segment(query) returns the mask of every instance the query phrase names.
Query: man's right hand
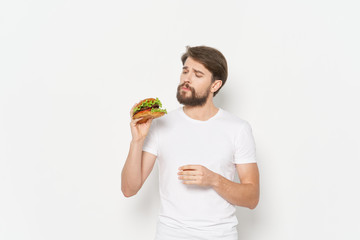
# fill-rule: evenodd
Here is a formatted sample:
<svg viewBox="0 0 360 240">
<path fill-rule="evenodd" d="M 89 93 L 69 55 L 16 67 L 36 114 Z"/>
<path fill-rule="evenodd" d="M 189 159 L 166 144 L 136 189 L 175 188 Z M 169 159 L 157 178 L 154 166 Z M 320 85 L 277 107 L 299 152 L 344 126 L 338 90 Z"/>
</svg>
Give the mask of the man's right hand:
<svg viewBox="0 0 360 240">
<path fill-rule="evenodd" d="M 135 107 L 138 103 L 135 103 L 130 112 L 130 116 L 131 120 L 130 125 L 131 129 L 132 139 L 134 141 L 144 141 L 148 133 L 153 119 L 150 119 L 148 120 L 144 123 L 138 124 L 140 123 L 136 123 L 142 119 L 143 118 L 133 119 L 132 120 L 133 111 Z"/>
</svg>

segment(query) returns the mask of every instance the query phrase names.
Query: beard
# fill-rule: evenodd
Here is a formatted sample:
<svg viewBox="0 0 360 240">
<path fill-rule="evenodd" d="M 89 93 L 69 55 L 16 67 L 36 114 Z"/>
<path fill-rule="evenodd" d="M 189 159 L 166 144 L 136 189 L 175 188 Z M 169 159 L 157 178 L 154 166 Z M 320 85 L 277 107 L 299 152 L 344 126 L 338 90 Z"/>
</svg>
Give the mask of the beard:
<svg viewBox="0 0 360 240">
<path fill-rule="evenodd" d="M 177 89 L 177 96 L 176 96 L 179 103 L 188 106 L 203 106 L 206 102 L 209 96 L 210 92 L 211 85 L 208 87 L 204 95 L 200 96 L 196 93 L 195 89 L 191 87 L 187 84 L 183 83 L 184 84 L 180 84 Z M 185 97 L 186 93 L 181 93 L 181 88 L 184 87 L 184 86 L 189 89 L 190 89 L 191 95 L 192 96 Z"/>
</svg>

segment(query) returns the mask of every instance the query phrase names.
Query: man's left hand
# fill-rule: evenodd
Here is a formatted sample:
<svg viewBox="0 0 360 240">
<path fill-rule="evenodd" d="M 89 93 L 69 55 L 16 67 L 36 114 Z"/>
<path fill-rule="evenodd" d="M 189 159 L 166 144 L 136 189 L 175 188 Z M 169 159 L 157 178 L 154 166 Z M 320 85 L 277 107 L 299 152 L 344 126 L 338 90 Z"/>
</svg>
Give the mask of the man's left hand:
<svg viewBox="0 0 360 240">
<path fill-rule="evenodd" d="M 196 185 L 204 186 L 204 187 L 208 186 L 212 187 L 216 185 L 217 184 L 218 176 L 220 176 L 216 173 L 201 165 L 186 165 L 179 168 L 178 177 L 181 180 L 183 180 L 183 184 Z"/>
</svg>

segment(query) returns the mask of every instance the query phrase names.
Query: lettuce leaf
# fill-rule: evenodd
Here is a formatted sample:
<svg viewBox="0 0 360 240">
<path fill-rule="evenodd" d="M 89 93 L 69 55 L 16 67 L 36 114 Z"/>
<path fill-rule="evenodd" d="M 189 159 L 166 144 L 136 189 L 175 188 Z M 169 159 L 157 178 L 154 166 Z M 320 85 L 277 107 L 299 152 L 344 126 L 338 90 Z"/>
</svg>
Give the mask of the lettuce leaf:
<svg viewBox="0 0 360 240">
<path fill-rule="evenodd" d="M 167 114 L 167 110 L 165 109 L 156 108 L 152 108 L 151 111 L 152 112 L 165 112 L 163 113 Z"/>
<path fill-rule="evenodd" d="M 142 108 L 154 106 L 152 105 L 159 105 L 159 108 L 157 109 L 154 108 L 150 111 L 155 112 L 163 112 L 167 113 L 166 110 L 167 109 L 159 109 L 163 106 L 162 105 L 161 101 L 157 98 L 154 100 L 147 100 L 142 103 L 142 104 L 135 108 L 134 109 L 133 111 L 134 113 Z"/>
</svg>

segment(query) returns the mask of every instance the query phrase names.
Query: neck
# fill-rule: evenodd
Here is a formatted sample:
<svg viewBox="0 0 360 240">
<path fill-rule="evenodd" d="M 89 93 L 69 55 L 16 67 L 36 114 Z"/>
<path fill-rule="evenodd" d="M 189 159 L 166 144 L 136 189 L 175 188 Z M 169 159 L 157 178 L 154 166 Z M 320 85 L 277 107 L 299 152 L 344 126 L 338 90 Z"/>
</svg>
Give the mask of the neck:
<svg viewBox="0 0 360 240">
<path fill-rule="evenodd" d="M 214 105 L 212 100 L 208 99 L 208 101 L 202 106 L 191 106 L 185 105 L 183 108 L 185 114 L 192 118 L 196 120 L 205 121 L 216 115 L 219 109 Z"/>
</svg>

